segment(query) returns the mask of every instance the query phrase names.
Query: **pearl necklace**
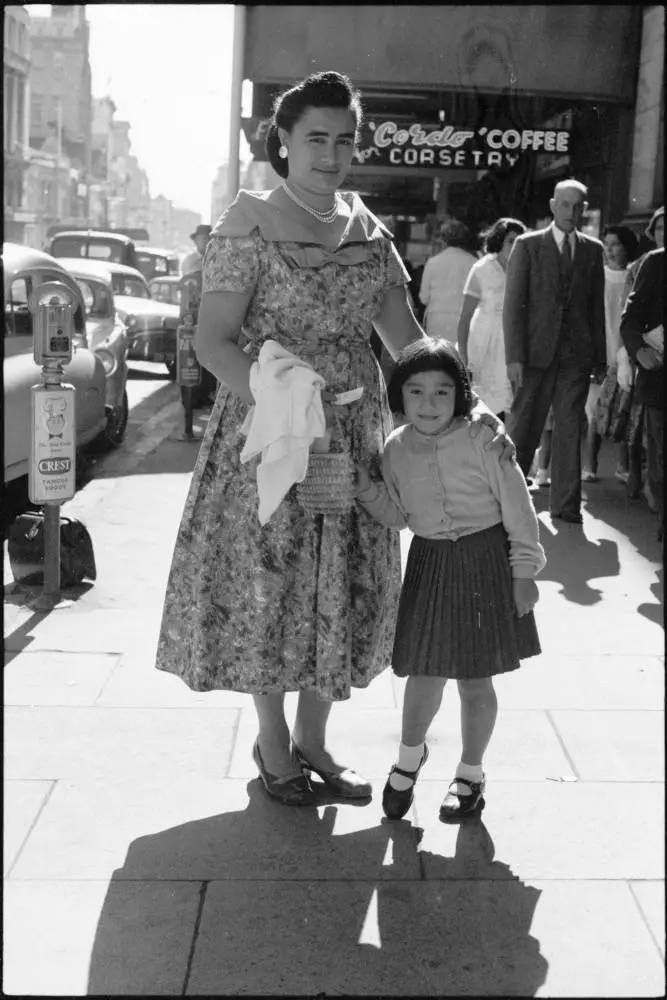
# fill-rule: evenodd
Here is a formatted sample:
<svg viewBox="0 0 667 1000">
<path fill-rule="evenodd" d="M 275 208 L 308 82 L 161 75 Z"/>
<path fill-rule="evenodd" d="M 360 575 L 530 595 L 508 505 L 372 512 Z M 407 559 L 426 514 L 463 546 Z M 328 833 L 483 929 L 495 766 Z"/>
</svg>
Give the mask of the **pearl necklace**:
<svg viewBox="0 0 667 1000">
<path fill-rule="evenodd" d="M 334 203 L 333 208 L 325 212 L 321 212 L 311 207 L 296 196 L 284 182 L 282 186 L 290 198 L 301 208 L 307 212 L 318 221 L 327 224 L 331 224 L 336 220 L 338 213 L 338 200 L 337 195 L 334 195 Z"/>
</svg>

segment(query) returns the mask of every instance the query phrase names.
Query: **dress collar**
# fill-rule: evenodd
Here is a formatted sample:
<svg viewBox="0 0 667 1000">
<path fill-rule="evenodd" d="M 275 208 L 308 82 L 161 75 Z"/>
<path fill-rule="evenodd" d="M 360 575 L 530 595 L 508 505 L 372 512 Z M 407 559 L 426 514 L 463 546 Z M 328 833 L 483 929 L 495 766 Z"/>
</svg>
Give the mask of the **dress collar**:
<svg viewBox="0 0 667 1000">
<path fill-rule="evenodd" d="M 268 200 L 273 191 L 248 191 L 242 190 L 226 211 L 217 221 L 211 235 L 234 237 L 248 235 L 257 228 L 264 239 L 270 242 L 294 242 L 327 249 L 324 244 L 303 224 L 289 216 L 278 206 Z M 343 235 L 339 248 L 348 243 L 366 243 L 378 239 L 393 239 L 392 234 L 366 206 L 356 192 L 339 192 L 340 196 L 351 209 L 351 214 L 346 231 Z"/>
<path fill-rule="evenodd" d="M 453 419 L 449 425 L 443 430 L 436 434 L 427 434 L 420 431 L 411 424 L 407 425 L 414 441 L 418 446 L 431 445 L 437 443 L 447 436 L 461 429 L 467 425 L 467 420 L 463 417 L 458 417 Z"/>
</svg>

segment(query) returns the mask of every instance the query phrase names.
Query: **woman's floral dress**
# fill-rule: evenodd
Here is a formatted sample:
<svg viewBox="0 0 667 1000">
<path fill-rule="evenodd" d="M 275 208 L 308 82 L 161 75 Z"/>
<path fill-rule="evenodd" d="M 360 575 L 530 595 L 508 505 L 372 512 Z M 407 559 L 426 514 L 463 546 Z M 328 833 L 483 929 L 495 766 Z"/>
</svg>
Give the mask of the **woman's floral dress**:
<svg viewBox="0 0 667 1000">
<path fill-rule="evenodd" d="M 177 674 L 192 690 L 228 689 L 255 694 L 310 690 L 327 700 L 349 699 L 351 687 L 364 687 L 389 665 L 400 585 L 399 535 L 381 526 L 357 504 L 347 515 L 307 515 L 297 503 L 294 486 L 265 526 L 259 526 L 257 489 L 251 466 L 239 462 L 244 439 L 240 431 L 249 405 L 223 386 L 219 390 L 198 457 L 177 538 L 168 584 L 157 654 L 157 668 Z M 331 450 L 349 450 L 353 458 L 378 472 L 383 441 L 393 426 L 382 375 L 370 345 L 371 323 L 389 286 L 407 284 L 409 279 L 389 235 L 356 195 L 343 195 L 352 210 L 351 221 L 337 251 L 314 244 L 310 232 L 285 217 L 263 192 L 241 192 L 215 228 L 203 264 L 203 291 L 253 292 L 239 344 L 256 360 L 263 341 L 272 338 L 315 368 L 335 393 L 364 386 L 362 400 L 342 410 L 341 431 Z"/>
</svg>

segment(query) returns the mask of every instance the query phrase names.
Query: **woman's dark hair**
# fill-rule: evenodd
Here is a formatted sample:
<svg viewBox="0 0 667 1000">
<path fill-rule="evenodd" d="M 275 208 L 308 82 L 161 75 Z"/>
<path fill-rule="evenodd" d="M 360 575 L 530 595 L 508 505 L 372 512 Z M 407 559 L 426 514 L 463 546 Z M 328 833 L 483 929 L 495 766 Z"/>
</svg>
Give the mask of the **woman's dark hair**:
<svg viewBox="0 0 667 1000">
<path fill-rule="evenodd" d="M 639 247 L 639 242 L 637 237 L 633 231 L 628 227 L 621 225 L 609 225 L 604 228 L 603 233 L 603 239 L 608 235 L 615 235 L 623 247 L 625 251 L 628 263 L 634 261 L 638 255 Z"/>
<path fill-rule="evenodd" d="M 286 160 L 279 157 L 278 153 L 281 143 L 278 131 L 279 127 L 290 133 L 296 124 L 309 108 L 330 108 L 350 110 L 355 114 L 358 133 L 363 117 L 361 94 L 353 85 L 347 76 L 334 71 L 327 71 L 308 76 L 298 84 L 282 93 L 276 100 L 274 104 L 273 114 L 266 138 L 266 150 L 270 164 L 278 175 L 284 178 L 288 177 L 288 165 Z"/>
<path fill-rule="evenodd" d="M 472 237 L 471 231 L 465 223 L 453 218 L 444 221 L 440 227 L 439 234 L 448 247 L 456 247 L 469 250 L 471 245 Z"/>
<path fill-rule="evenodd" d="M 519 220 L 507 217 L 500 218 L 494 223 L 485 231 L 480 234 L 484 248 L 487 253 L 499 253 L 508 234 L 513 233 L 520 235 L 527 232 L 527 227 Z"/>
<path fill-rule="evenodd" d="M 469 416 L 474 404 L 469 376 L 458 351 L 451 343 L 443 339 L 435 339 L 427 337 L 414 342 L 407 346 L 399 355 L 388 385 L 388 400 L 392 412 L 403 413 L 402 388 L 411 375 L 427 371 L 441 371 L 453 378 L 456 387 L 454 417 Z"/>
<path fill-rule="evenodd" d="M 659 218 L 664 218 L 664 205 L 654 212 L 645 230 L 645 235 L 655 243 L 655 230 L 657 222 Z"/>
</svg>

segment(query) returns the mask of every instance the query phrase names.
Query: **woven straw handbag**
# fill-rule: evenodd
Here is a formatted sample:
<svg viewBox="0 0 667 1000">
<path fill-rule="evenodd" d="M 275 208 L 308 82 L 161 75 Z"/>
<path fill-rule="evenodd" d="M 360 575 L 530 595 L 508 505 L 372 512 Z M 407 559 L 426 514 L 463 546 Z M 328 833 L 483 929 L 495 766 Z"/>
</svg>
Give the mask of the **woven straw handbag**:
<svg viewBox="0 0 667 1000">
<path fill-rule="evenodd" d="M 327 514 L 340 514 L 348 512 L 355 503 L 355 469 L 353 461 L 348 452 L 335 453 L 331 452 L 320 453 L 310 452 L 306 476 L 303 481 L 296 486 L 296 497 L 299 504 L 310 515 Z M 339 435 L 341 431 L 340 421 L 336 414 L 336 422 Z"/>
</svg>

